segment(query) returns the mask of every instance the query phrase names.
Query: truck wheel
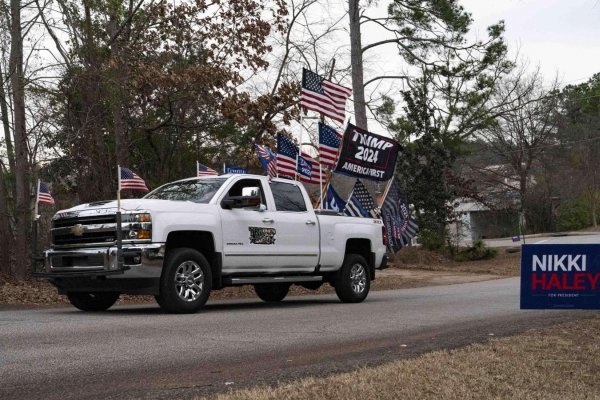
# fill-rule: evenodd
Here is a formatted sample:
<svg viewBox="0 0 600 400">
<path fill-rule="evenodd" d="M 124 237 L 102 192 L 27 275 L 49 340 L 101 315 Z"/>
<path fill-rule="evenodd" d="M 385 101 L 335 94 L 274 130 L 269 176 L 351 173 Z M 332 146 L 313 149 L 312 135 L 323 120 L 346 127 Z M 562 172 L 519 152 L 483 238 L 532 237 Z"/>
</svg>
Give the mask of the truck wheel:
<svg viewBox="0 0 600 400">
<path fill-rule="evenodd" d="M 104 311 L 111 307 L 116 302 L 119 297 L 119 293 L 109 292 L 68 292 L 67 296 L 71 304 L 77 308 L 84 311 Z"/>
<path fill-rule="evenodd" d="M 358 303 L 363 301 L 368 295 L 370 288 L 370 281 L 368 264 L 362 256 L 355 254 L 349 254 L 345 257 L 343 265 L 336 280 L 334 285 L 337 296 L 343 303 Z"/>
<path fill-rule="evenodd" d="M 196 312 L 207 302 L 212 286 L 212 276 L 210 267 L 205 257 L 199 252 L 193 249 L 187 248 L 178 248 L 170 251 L 167 256 L 160 283 L 160 292 L 156 299 L 158 304 L 164 311 L 172 313 L 192 313 Z"/>
<path fill-rule="evenodd" d="M 254 285 L 255 291 L 258 297 L 262 300 L 266 302 L 279 302 L 283 300 L 287 295 L 289 291 L 290 286 L 289 284 L 275 283 L 273 284 L 258 284 Z"/>
</svg>

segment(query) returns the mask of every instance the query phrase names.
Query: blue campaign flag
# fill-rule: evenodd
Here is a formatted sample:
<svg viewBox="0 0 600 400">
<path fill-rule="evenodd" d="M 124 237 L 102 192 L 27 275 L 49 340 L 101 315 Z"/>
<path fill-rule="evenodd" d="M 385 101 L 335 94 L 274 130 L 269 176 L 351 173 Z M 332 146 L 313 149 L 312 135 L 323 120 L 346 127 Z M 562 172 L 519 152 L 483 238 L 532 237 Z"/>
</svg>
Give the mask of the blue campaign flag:
<svg viewBox="0 0 600 400">
<path fill-rule="evenodd" d="M 247 174 L 247 169 L 242 167 L 229 165 L 230 164 L 225 164 L 224 173 L 227 174 Z"/>
<path fill-rule="evenodd" d="M 343 212 L 346 206 L 346 204 L 336 192 L 331 184 L 328 187 L 325 198 L 323 200 L 322 208 L 327 210 L 331 210 L 339 212 Z"/>
<path fill-rule="evenodd" d="M 600 309 L 600 244 L 523 244 L 521 251 L 521 292 L 520 303 L 521 309 Z"/>
<path fill-rule="evenodd" d="M 298 156 L 297 171 L 300 175 L 310 178 L 312 174 L 312 165 L 310 161 L 309 161 L 305 158 L 301 156 Z"/>
</svg>

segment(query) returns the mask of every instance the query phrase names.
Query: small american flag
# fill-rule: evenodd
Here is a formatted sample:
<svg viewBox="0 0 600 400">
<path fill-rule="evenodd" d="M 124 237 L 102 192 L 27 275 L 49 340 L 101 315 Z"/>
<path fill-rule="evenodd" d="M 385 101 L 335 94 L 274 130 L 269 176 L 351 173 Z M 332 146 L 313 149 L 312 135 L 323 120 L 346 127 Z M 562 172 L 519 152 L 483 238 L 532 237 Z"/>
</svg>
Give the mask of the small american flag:
<svg viewBox="0 0 600 400">
<path fill-rule="evenodd" d="M 343 213 L 350 216 L 371 218 L 377 216 L 375 207 L 375 203 L 373 199 L 366 188 L 360 180 L 357 180 Z"/>
<path fill-rule="evenodd" d="M 198 162 L 197 163 L 197 176 L 213 176 L 218 175 L 217 171 L 209 167 L 203 165 Z"/>
<path fill-rule="evenodd" d="M 333 167 L 337 161 L 339 153 L 339 148 L 342 136 L 335 131 L 335 129 L 322 123 L 318 123 L 319 139 L 319 152 L 321 164 L 326 167 Z"/>
<path fill-rule="evenodd" d="M 296 178 L 296 170 L 298 151 L 298 147 L 294 144 L 290 138 L 280 133 L 277 136 L 277 169 L 278 175 L 292 178 Z"/>
<path fill-rule="evenodd" d="M 343 124 L 345 117 L 345 110 L 346 100 L 352 95 L 352 90 L 338 84 L 332 82 L 307 69 L 303 69 L 302 86 L 301 92 L 300 105 L 308 110 L 312 110 L 337 121 Z"/>
<path fill-rule="evenodd" d="M 126 189 L 145 191 L 149 191 L 143 179 L 129 169 L 123 167 L 119 167 L 119 190 Z"/>
<path fill-rule="evenodd" d="M 40 180 L 38 185 L 38 189 L 37 202 L 40 203 L 55 205 L 55 202 L 52 196 L 49 191 L 48 187 L 46 183 Z"/>
</svg>

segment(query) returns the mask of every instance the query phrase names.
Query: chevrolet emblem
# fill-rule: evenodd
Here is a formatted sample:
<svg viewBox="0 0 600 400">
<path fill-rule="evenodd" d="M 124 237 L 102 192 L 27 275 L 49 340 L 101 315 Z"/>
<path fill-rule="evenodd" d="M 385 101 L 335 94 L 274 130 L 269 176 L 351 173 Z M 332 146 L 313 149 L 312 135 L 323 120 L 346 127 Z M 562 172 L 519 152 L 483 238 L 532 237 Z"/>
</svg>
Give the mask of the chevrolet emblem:
<svg viewBox="0 0 600 400">
<path fill-rule="evenodd" d="M 85 230 L 83 226 L 80 224 L 78 224 L 70 228 L 70 233 L 76 236 L 82 236 Z"/>
</svg>

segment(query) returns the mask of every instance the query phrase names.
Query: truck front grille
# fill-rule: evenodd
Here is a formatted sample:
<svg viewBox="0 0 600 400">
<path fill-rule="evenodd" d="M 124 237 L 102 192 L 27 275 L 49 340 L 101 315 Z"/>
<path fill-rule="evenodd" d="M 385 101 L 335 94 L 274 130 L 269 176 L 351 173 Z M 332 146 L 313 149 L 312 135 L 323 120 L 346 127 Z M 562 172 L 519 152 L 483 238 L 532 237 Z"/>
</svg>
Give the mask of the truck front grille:
<svg viewBox="0 0 600 400">
<path fill-rule="evenodd" d="M 53 221 L 51 230 L 52 236 L 52 242 L 55 247 L 69 246 L 74 245 L 112 245 L 116 240 L 116 214 L 104 214 L 89 216 L 60 218 Z"/>
</svg>

